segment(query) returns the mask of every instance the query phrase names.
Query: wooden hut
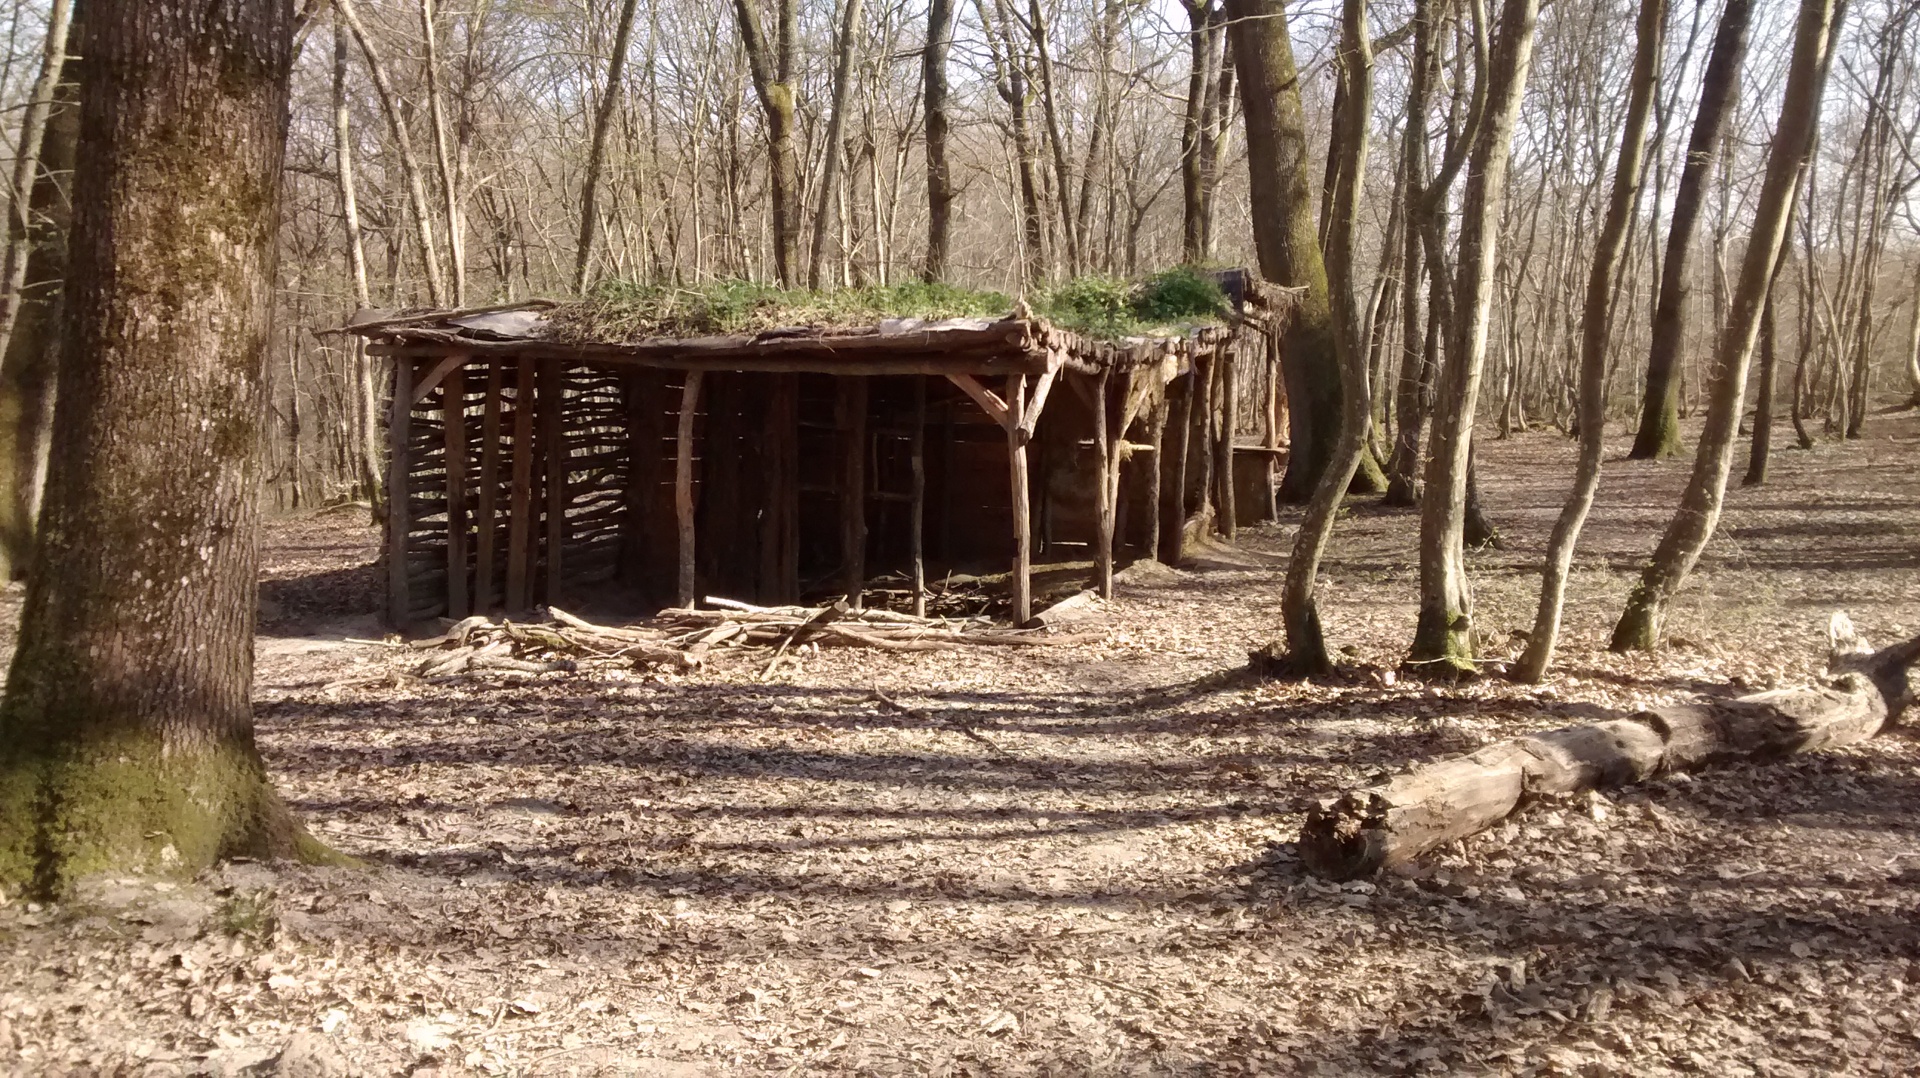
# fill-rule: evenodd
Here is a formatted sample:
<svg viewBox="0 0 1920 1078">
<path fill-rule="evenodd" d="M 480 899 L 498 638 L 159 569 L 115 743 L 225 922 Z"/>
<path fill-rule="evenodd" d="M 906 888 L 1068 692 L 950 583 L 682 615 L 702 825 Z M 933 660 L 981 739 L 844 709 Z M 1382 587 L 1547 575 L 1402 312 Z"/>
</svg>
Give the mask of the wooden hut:
<svg viewBox="0 0 1920 1078">
<path fill-rule="evenodd" d="M 857 328 L 800 328 L 749 335 L 567 344 L 549 337 L 541 306 L 359 318 L 351 329 L 394 368 L 388 435 L 387 613 L 394 626 L 554 603 L 635 613 L 712 594 L 770 604 L 843 593 L 858 605 L 877 569 L 899 574 L 918 606 L 930 575 L 1010 569 L 1011 617 L 1019 624 L 1031 617 L 1033 558 L 1093 562 L 1092 585 L 1109 592 L 1116 563 L 1141 556 L 1176 562 L 1189 535 L 1215 521 L 1230 535 L 1251 476 L 1267 475 L 1264 513 L 1271 513 L 1271 465 L 1282 429 L 1276 341 L 1293 296 L 1237 270 L 1222 276 L 1235 307 L 1231 318 L 1181 336 L 1102 341 L 1066 332 L 1021 312 L 999 320 L 889 321 Z M 1235 429 L 1262 432 L 1235 469 Z"/>
</svg>

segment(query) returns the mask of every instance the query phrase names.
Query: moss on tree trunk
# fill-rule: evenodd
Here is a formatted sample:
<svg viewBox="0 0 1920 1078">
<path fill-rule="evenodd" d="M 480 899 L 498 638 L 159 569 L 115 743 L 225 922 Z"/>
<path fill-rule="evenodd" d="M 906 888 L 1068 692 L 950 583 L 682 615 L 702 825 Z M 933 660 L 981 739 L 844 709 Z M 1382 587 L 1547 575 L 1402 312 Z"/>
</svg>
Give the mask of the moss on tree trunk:
<svg viewBox="0 0 1920 1078">
<path fill-rule="evenodd" d="M 271 309 L 291 45 L 290 4 L 242 0 L 212 6 L 177 0 L 89 9 L 80 52 L 90 64 L 81 117 L 61 333 L 61 381 L 42 524 L 0 718 L 0 886 L 54 893 L 97 871 L 196 870 L 225 855 L 330 857 L 304 834 L 272 791 L 254 744 L 250 699 L 256 591 L 261 388 Z"/>
</svg>

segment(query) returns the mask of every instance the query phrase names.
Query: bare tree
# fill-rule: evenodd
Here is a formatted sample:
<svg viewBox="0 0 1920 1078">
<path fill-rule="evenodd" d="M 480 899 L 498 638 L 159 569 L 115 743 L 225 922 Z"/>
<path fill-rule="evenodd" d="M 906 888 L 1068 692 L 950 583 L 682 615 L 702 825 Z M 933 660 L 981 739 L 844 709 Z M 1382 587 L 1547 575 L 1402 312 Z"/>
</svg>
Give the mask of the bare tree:
<svg viewBox="0 0 1920 1078">
<path fill-rule="evenodd" d="M 925 147 L 928 201 L 928 240 L 922 275 L 928 282 L 941 282 L 947 278 L 952 238 L 952 212 L 956 196 L 949 154 L 949 102 L 948 57 L 952 42 L 954 18 L 954 0 L 929 0 L 926 42 L 923 57 Z"/>
<path fill-rule="evenodd" d="M 1667 0 L 1642 0 L 1636 23 L 1636 47 L 1627 115 L 1615 168 L 1612 192 L 1588 279 L 1582 324 L 1578 398 L 1579 455 L 1574 482 L 1548 542 L 1536 619 L 1514 676 L 1524 682 L 1539 682 L 1551 663 L 1559 635 L 1566 583 L 1578 539 L 1599 485 L 1604 440 L 1606 359 L 1614 277 L 1622 257 L 1644 174 L 1642 167 L 1647 130 L 1663 60 Z"/>
<path fill-rule="evenodd" d="M 596 108 L 587 165 L 581 188 L 581 201 L 573 287 L 575 294 L 584 292 L 588 282 L 598 230 L 597 198 L 605 165 L 606 145 L 620 98 L 636 9 L 638 0 L 623 0 L 617 19 L 605 84 Z"/>
<path fill-rule="evenodd" d="M 769 172 L 775 275 L 780 282 L 792 286 L 800 283 L 799 238 L 802 218 L 800 166 L 795 141 L 795 95 L 793 82 L 799 0 L 776 0 L 776 34 L 770 41 L 764 31 L 757 10 L 759 0 L 735 0 L 739 29 L 754 88 L 763 109 L 770 160 Z"/>
<path fill-rule="evenodd" d="M 1642 415 L 1630 458 L 1651 459 L 1676 455 L 1680 450 L 1678 396 L 1683 327 L 1687 303 L 1687 282 L 1694 236 L 1706 189 L 1738 91 L 1751 23 L 1752 0 L 1726 0 L 1702 82 L 1699 105 L 1673 207 L 1653 324 Z"/>
<path fill-rule="evenodd" d="M 1844 17 L 1844 6 L 1836 11 L 1836 0 L 1801 0 L 1782 112 L 1768 151 L 1766 173 L 1726 324 L 1719 334 L 1706 421 L 1690 478 L 1676 512 L 1613 632 L 1611 647 L 1617 651 L 1653 649 L 1657 644 L 1668 603 L 1686 579 L 1718 523 L 1751 355 L 1763 306 L 1789 219 L 1797 178 L 1813 138 L 1833 51 L 1834 29 Z"/>
<path fill-rule="evenodd" d="M 1472 140 L 1460 218 L 1458 255 L 1451 300 L 1453 319 L 1441 368 L 1432 439 L 1421 506 L 1419 621 L 1408 663 L 1426 672 L 1471 671 L 1474 653 L 1471 591 L 1466 577 L 1464 553 L 1474 421 L 1486 345 L 1500 211 L 1507 185 L 1510 145 L 1530 68 L 1538 0 L 1505 0 L 1483 80 L 1486 84 L 1484 116 Z"/>
<path fill-rule="evenodd" d="M 1367 366 L 1367 352 L 1356 295 L 1355 266 L 1356 232 L 1366 164 L 1372 99 L 1372 48 L 1367 28 L 1366 0 L 1344 0 L 1341 41 L 1337 59 L 1340 75 L 1339 107 L 1333 118 L 1336 181 L 1327 233 L 1327 268 L 1343 408 L 1334 455 L 1319 480 L 1292 549 L 1281 605 L 1286 638 L 1285 668 L 1300 675 L 1320 675 L 1332 670 L 1314 594 L 1320 564 L 1332 534 L 1336 513 L 1366 452 L 1372 408 Z"/>
</svg>

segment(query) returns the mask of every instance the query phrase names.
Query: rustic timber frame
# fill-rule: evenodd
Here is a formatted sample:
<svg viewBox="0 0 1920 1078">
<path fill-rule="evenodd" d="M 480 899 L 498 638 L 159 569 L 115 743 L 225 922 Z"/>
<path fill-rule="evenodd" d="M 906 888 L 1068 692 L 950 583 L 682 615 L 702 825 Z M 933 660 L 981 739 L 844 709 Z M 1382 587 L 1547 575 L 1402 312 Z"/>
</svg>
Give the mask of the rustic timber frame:
<svg viewBox="0 0 1920 1078">
<path fill-rule="evenodd" d="M 903 572 L 917 613 L 927 597 L 928 566 L 1007 566 L 1014 622 L 1030 619 L 1035 553 L 1093 562 L 1090 586 L 1109 596 L 1117 562 L 1144 556 L 1174 563 L 1197 534 L 1272 516 L 1272 473 L 1284 427 L 1277 344 L 1294 295 L 1234 270 L 1222 277 L 1236 308 L 1231 319 L 1178 336 L 1106 341 L 1075 335 L 1021 314 L 1000 320 L 892 321 L 855 329 L 792 329 L 742 336 L 590 344 L 546 340 L 541 305 L 357 319 L 351 328 L 394 367 L 388 433 L 387 615 L 393 625 L 620 595 L 627 606 L 689 606 L 704 593 L 779 604 L 830 591 L 859 606 L 877 561 Z M 1235 445 L 1251 422 L 1260 444 Z"/>
</svg>

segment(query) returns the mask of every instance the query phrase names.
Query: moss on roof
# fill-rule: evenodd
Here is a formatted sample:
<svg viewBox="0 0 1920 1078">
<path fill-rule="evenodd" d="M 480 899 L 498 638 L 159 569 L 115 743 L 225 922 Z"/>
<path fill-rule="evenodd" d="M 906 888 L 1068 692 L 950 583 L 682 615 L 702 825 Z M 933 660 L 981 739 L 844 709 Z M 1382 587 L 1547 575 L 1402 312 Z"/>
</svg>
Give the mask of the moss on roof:
<svg viewBox="0 0 1920 1078">
<path fill-rule="evenodd" d="M 551 336 L 569 343 L 624 343 L 652 339 L 747 334 L 794 327 L 851 328 L 870 326 L 887 319 L 1005 318 L 1014 314 L 1015 302 L 1004 293 L 917 282 L 814 292 L 728 278 L 694 285 L 653 285 L 621 280 L 602 281 L 584 300 L 556 308 L 548 315 Z M 1184 334 L 1201 325 L 1219 324 L 1229 313 L 1228 300 L 1211 274 L 1191 267 L 1176 267 L 1134 283 L 1106 276 L 1083 276 L 1028 296 L 1031 312 L 1061 328 L 1099 338 Z"/>
</svg>

